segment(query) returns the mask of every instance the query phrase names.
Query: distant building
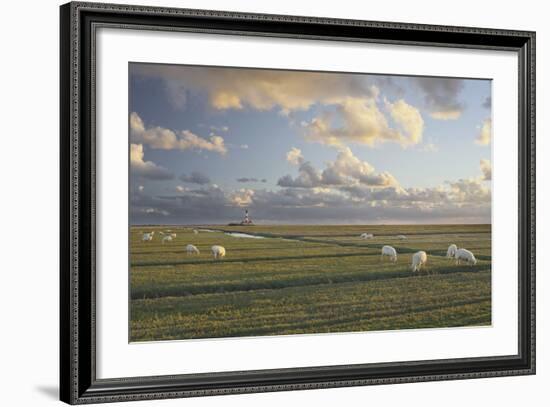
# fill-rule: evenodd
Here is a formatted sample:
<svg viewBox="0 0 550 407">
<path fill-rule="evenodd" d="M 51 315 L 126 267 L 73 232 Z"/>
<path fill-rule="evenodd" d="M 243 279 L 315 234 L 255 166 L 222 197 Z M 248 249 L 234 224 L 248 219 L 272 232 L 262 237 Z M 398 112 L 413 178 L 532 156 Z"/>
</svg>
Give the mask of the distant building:
<svg viewBox="0 0 550 407">
<path fill-rule="evenodd" d="M 245 216 L 242 222 L 241 221 L 241 225 L 252 225 L 253 223 L 249 216 L 249 213 L 247 208 L 245 211 Z"/>
<path fill-rule="evenodd" d="M 239 222 L 233 222 L 228 224 L 228 226 L 253 226 L 254 224 L 249 215 L 249 213 L 247 209 L 245 209 L 245 212 L 243 220 Z"/>
</svg>

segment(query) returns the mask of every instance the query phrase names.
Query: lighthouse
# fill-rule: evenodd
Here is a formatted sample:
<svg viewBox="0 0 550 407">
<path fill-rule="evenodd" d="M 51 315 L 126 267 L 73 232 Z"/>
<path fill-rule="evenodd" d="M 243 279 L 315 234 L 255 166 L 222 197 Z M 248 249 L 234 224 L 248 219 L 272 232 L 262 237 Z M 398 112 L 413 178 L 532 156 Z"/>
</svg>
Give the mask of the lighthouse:
<svg viewBox="0 0 550 407">
<path fill-rule="evenodd" d="M 245 215 L 243 221 L 240 223 L 243 225 L 251 225 L 252 223 L 251 218 L 250 220 L 248 209 L 245 209 Z"/>
</svg>

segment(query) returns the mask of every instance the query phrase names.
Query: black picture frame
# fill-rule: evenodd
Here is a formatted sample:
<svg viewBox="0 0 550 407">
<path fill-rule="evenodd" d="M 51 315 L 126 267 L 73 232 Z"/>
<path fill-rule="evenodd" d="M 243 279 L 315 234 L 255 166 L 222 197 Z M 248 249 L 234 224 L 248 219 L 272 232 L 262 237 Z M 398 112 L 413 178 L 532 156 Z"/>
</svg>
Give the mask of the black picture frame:
<svg viewBox="0 0 550 407">
<path fill-rule="evenodd" d="M 77 404 L 306 389 L 534 374 L 535 370 L 535 32 L 350 20 L 121 5 L 73 2 L 60 6 L 60 191 L 60 399 L 66 403 Z M 95 58 L 94 38 L 96 27 L 112 26 L 135 30 L 164 30 L 286 38 L 314 39 L 493 50 L 505 50 L 517 52 L 519 62 L 519 166 L 518 170 L 519 188 L 519 261 L 518 266 L 519 354 L 506 356 L 347 365 L 217 373 L 102 379 L 96 379 L 95 306 L 95 116 Z"/>
</svg>

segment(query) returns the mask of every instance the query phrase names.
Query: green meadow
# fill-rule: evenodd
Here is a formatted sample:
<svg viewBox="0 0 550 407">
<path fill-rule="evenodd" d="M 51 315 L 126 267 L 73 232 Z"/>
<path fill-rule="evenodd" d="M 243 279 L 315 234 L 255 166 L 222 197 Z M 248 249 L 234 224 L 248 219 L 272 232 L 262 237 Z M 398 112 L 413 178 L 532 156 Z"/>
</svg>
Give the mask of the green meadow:
<svg viewBox="0 0 550 407">
<path fill-rule="evenodd" d="M 131 227 L 130 272 L 130 341 L 140 341 L 366 331 L 491 325 L 491 225 L 441 225 L 317 226 L 296 225 L 216 226 L 191 227 L 162 226 Z M 472 250 L 478 260 L 476 266 L 458 265 L 444 257 L 450 243 Z M 419 250 L 427 251 L 428 261 L 421 273 L 411 273 L 411 254 Z M 380 257 L 380 250 L 383 245 L 391 245 L 397 250 L 398 258 L 396 264 Z M 216 261 L 209 250 L 212 245 L 220 245 L 226 248 L 226 257 Z M 177 233 L 173 241 L 162 243 L 159 231 Z M 200 251 L 200 255 L 188 255 L 185 250 L 186 244 L 194 244 Z M 142 233 L 155 231 L 154 241 L 142 242 Z M 236 237 L 227 234 L 233 232 L 250 234 L 259 238 Z M 359 237 L 363 232 L 374 233 L 374 238 L 366 240 Z M 407 239 L 399 239 L 397 235 L 405 235 Z"/>
</svg>

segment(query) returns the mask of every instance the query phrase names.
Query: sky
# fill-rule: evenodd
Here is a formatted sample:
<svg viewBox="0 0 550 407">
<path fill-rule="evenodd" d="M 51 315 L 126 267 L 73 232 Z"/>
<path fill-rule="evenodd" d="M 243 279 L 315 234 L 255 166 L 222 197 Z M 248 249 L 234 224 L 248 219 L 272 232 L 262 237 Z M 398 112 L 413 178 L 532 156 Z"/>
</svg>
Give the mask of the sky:
<svg viewBox="0 0 550 407">
<path fill-rule="evenodd" d="M 130 224 L 222 224 L 241 220 L 246 208 L 255 224 L 451 224 L 491 222 L 491 80 L 475 79 L 401 76 L 366 73 L 343 73 L 132 63 L 129 67 L 129 106 Z"/>
</svg>

